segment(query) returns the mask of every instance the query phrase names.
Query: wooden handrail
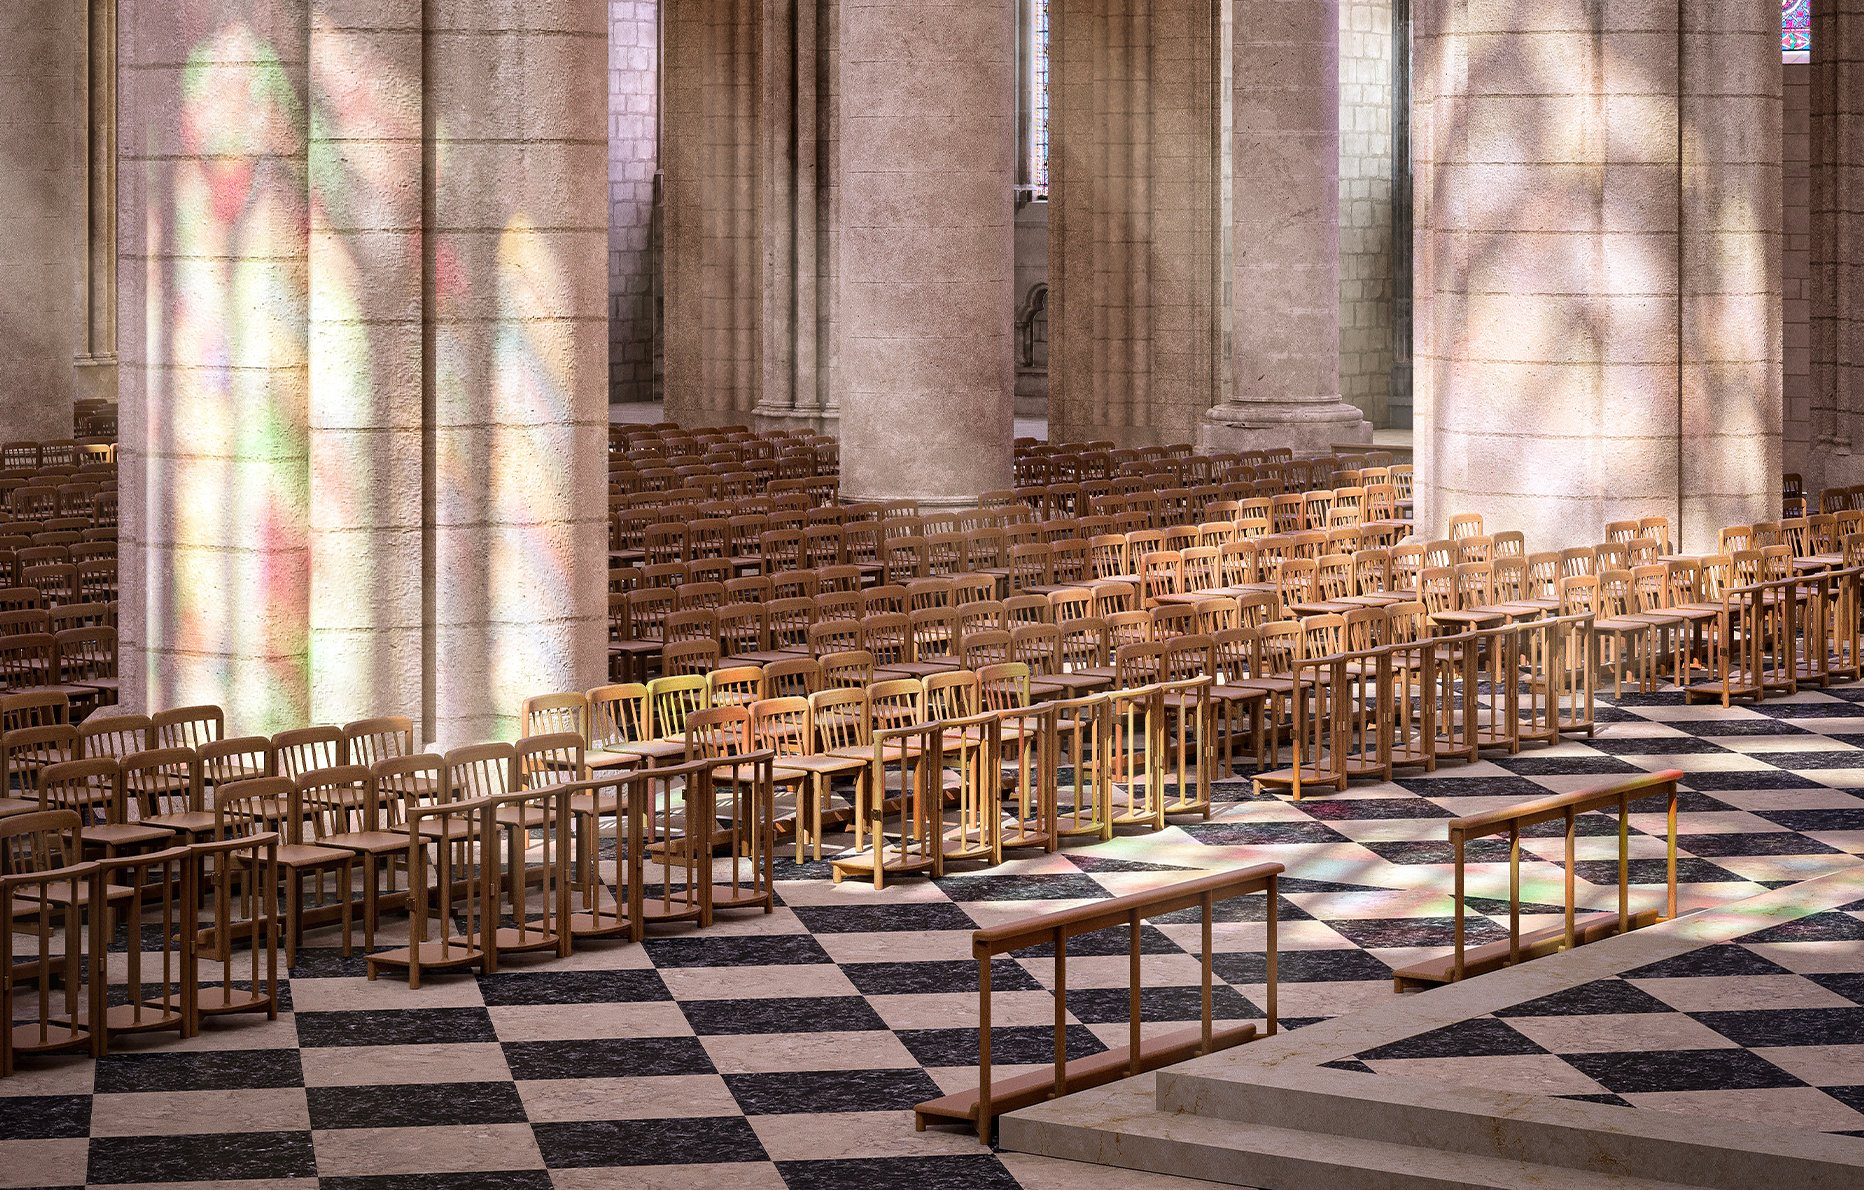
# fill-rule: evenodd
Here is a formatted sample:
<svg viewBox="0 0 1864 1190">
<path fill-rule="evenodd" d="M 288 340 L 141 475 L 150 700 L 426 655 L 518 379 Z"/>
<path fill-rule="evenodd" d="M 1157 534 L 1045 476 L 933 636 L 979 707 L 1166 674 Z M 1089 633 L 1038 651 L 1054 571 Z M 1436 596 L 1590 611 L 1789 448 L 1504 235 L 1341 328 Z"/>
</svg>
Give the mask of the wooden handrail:
<svg viewBox="0 0 1864 1190">
<path fill-rule="evenodd" d="M 976 1093 L 963 1092 L 921 1104 L 916 1111 L 916 1125 L 921 1131 L 929 1120 L 974 1122 L 981 1142 L 989 1143 L 997 1116 L 1051 1098 L 1250 1041 L 1260 1034 L 1253 1023 L 1218 1031 L 1213 1026 L 1212 927 L 1216 902 L 1259 892 L 1266 894 L 1266 983 L 1264 1036 L 1277 1033 L 1278 878 L 1285 868 L 1279 863 L 1267 863 L 1213 874 L 1154 890 L 973 932 L 973 953 L 979 964 L 979 1081 Z M 1025 1074 L 994 1086 L 991 1077 L 991 962 L 1000 954 L 1044 944 L 1054 947 L 1055 1034 L 1053 1075 Z M 1067 1056 L 1066 954 L 1068 938 L 1123 925 L 1130 931 L 1129 1040 L 1124 1048 L 1073 1060 Z M 1141 1037 L 1141 923 L 1147 918 L 1196 906 L 1202 910 L 1202 1014 L 1198 1034 L 1166 1036 L 1145 1043 Z"/>
<path fill-rule="evenodd" d="M 1452 820 L 1446 831 L 1453 850 L 1454 948 L 1446 969 L 1440 959 L 1427 960 L 1394 972 L 1397 989 L 1459 981 L 1471 974 L 1513 965 L 1531 959 L 1677 916 L 1677 827 L 1679 770 L 1669 770 L 1587 789 L 1535 799 L 1509 807 Z M 1471 840 L 1504 834 L 1509 839 L 1509 933 L 1505 947 L 1499 942 L 1478 948 L 1473 959 L 1466 945 L 1466 847 Z M 1526 828 L 1549 821 L 1565 821 L 1563 921 L 1559 927 L 1539 930 L 1524 938 L 1521 931 L 1521 839 Z M 1616 915 L 1579 921 L 1576 904 L 1576 820 L 1580 814 L 1612 809 L 1618 810 L 1618 905 Z M 1667 799 L 1667 876 L 1664 914 L 1644 910 L 1634 914 L 1630 906 L 1629 816 L 1631 804 L 1655 797 Z"/>
</svg>

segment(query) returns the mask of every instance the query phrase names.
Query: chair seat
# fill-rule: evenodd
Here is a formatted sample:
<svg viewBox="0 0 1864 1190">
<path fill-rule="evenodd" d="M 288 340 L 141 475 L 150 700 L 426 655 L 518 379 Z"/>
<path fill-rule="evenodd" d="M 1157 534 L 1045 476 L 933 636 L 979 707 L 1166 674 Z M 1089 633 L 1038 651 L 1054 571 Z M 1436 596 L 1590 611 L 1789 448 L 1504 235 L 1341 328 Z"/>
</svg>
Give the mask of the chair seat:
<svg viewBox="0 0 1864 1190">
<path fill-rule="evenodd" d="M 309 868 L 336 865 L 351 862 L 354 858 L 354 852 L 337 847 L 308 844 L 287 844 L 278 846 L 278 864 L 290 868 Z"/>
<path fill-rule="evenodd" d="M 83 827 L 81 838 L 84 844 L 110 848 L 133 847 L 167 841 L 174 837 L 175 831 L 162 826 L 145 825 L 141 823 L 125 823 L 121 824 L 105 824 Z"/>
<path fill-rule="evenodd" d="M 1604 619 L 1593 622 L 1595 631 L 1604 633 L 1617 634 L 1643 633 L 1650 629 L 1651 624 L 1628 619 Z"/>
<path fill-rule="evenodd" d="M 406 834 L 389 831 L 356 831 L 323 837 L 319 842 L 323 846 L 376 855 L 405 852 L 410 845 Z"/>
<path fill-rule="evenodd" d="M 40 808 L 37 800 L 7 797 L 0 797 L 0 818 L 29 813 L 37 812 Z"/>
<path fill-rule="evenodd" d="M 180 811 L 176 813 L 152 815 L 142 820 L 148 824 L 167 828 L 177 833 L 194 834 L 211 834 L 215 828 L 216 822 L 215 814 L 208 811 Z"/>
<path fill-rule="evenodd" d="M 648 740 L 618 745 L 614 752 L 621 755 L 630 755 L 649 760 L 683 760 L 685 756 L 685 746 L 683 741 L 671 740 Z"/>
<path fill-rule="evenodd" d="M 787 756 L 781 758 L 780 769 L 786 769 L 799 773 L 823 775 L 857 772 L 864 768 L 871 759 L 871 753 L 861 758 L 850 755 L 821 755 Z"/>
<path fill-rule="evenodd" d="M 596 751 L 586 753 L 584 759 L 587 766 L 593 770 L 638 768 L 644 758 L 639 754 L 623 752 Z"/>
</svg>

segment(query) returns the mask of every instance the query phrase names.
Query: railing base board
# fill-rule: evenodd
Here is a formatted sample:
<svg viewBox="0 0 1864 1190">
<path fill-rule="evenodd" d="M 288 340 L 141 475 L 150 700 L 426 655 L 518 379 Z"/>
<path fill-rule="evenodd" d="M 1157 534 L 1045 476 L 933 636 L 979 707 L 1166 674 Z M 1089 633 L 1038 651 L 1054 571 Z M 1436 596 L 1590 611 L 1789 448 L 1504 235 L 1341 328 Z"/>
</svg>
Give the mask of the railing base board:
<svg viewBox="0 0 1864 1190">
<path fill-rule="evenodd" d="M 1454 956 L 1446 955 L 1394 970 L 1394 990 L 1401 992 L 1450 984 L 1454 981 Z M 1464 979 L 1509 967 L 1510 942 L 1504 939 L 1465 950 Z M 1520 956 L 1525 961 L 1560 952 L 1565 940 L 1564 924 L 1523 933 L 1520 939 Z M 1583 945 L 1617 935 L 1619 931 L 1619 915 L 1613 911 L 1580 917 L 1575 924 L 1576 945 Z M 1630 929 L 1634 930 L 1655 924 L 1664 919 L 1656 909 L 1631 913 Z"/>
<path fill-rule="evenodd" d="M 1137 1073 L 1146 1073 L 1202 1055 L 1203 1035 L 1200 1028 L 1166 1034 L 1141 1042 L 1137 1071 L 1132 1070 L 1127 1046 L 1069 1060 L 1064 1067 L 1064 1094 L 1109 1084 Z M 992 1083 L 990 1109 L 992 1118 L 1054 1098 L 1054 1073 L 1050 1067 Z M 921 1131 L 929 1123 L 976 1123 L 980 1096 L 976 1089 L 968 1089 L 917 1105 L 914 1122 Z M 1230 1048 L 1257 1039 L 1258 1026 L 1247 1024 L 1213 1030 L 1208 1053 Z"/>
</svg>

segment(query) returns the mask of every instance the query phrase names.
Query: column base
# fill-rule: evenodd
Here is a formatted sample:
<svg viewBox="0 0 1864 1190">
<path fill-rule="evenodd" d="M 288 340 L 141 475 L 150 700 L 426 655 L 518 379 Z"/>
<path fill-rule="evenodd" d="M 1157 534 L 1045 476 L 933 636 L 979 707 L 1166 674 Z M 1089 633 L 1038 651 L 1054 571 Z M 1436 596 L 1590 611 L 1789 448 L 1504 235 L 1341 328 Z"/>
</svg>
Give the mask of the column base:
<svg viewBox="0 0 1864 1190">
<path fill-rule="evenodd" d="M 781 430 L 807 429 L 816 433 L 832 435 L 837 433 L 840 419 L 838 410 L 828 409 L 799 409 L 759 405 L 753 411 L 751 423 L 753 429 L 760 432 Z"/>
<path fill-rule="evenodd" d="M 1330 453 L 1333 443 L 1372 443 L 1373 427 L 1356 407 L 1338 401 L 1322 404 L 1228 403 L 1216 406 L 1205 415 L 1198 429 L 1196 447 L 1200 453 L 1232 452 L 1288 448 L 1298 457 Z"/>
</svg>

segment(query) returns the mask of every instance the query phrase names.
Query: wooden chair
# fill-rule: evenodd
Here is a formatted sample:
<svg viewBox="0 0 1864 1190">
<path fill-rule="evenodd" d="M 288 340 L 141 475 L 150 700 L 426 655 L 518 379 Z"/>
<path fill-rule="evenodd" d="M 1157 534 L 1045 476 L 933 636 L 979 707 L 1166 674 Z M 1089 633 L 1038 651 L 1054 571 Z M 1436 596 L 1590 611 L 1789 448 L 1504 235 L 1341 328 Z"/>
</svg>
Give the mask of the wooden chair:
<svg viewBox="0 0 1864 1190">
<path fill-rule="evenodd" d="M 276 830 L 283 840 L 278 847 L 276 861 L 284 888 L 283 921 L 287 967 L 293 964 L 309 916 L 304 900 L 304 878 L 325 874 L 335 874 L 339 892 L 337 909 L 342 931 L 342 953 L 348 957 L 352 948 L 352 913 L 351 896 L 355 853 L 346 849 L 304 843 L 305 802 L 294 780 L 282 776 L 254 778 L 220 787 L 215 795 L 216 839 L 223 841 L 252 837 Z M 267 909 L 273 891 L 261 885 L 254 889 Z M 256 885 L 260 874 L 248 871 L 245 876 Z"/>
</svg>

